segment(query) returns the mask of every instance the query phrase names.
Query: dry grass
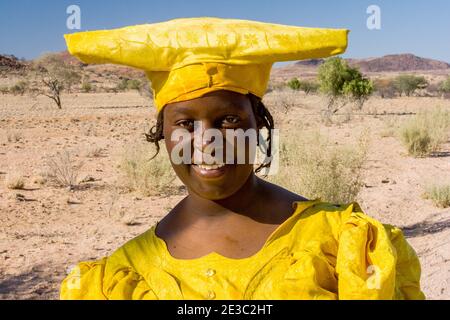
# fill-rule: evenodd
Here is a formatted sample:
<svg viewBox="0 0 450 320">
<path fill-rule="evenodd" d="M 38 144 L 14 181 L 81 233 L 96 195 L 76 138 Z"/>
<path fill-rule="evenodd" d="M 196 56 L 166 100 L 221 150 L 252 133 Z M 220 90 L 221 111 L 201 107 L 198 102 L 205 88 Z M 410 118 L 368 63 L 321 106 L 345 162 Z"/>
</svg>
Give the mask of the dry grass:
<svg viewBox="0 0 450 320">
<path fill-rule="evenodd" d="M 318 132 L 307 135 L 303 132 L 299 134 L 287 134 L 281 142 L 280 155 L 280 165 L 278 174 L 270 176 L 269 180 L 292 191 L 310 198 L 320 198 L 324 201 L 335 203 L 346 203 L 354 201 L 363 185 L 362 178 L 362 171 L 367 155 L 368 143 L 368 132 L 364 131 L 356 145 L 344 145 L 340 146 L 330 143 L 329 139 Z"/>
<path fill-rule="evenodd" d="M 23 135 L 20 131 L 16 130 L 7 130 L 6 133 L 6 137 L 8 142 L 13 143 L 21 141 L 23 139 Z"/>
<path fill-rule="evenodd" d="M 273 91 L 264 96 L 263 102 L 268 106 L 271 106 L 271 108 L 274 112 L 281 111 L 281 113 L 286 114 L 290 113 L 294 108 L 300 107 L 304 107 L 300 102 L 303 94 L 298 91 L 292 90 L 288 88 L 282 89 Z"/>
<path fill-rule="evenodd" d="M 403 123 L 399 130 L 399 136 L 403 144 L 407 149 L 409 154 L 415 157 L 427 156 L 434 152 L 438 151 L 443 143 L 447 142 L 449 136 L 450 120 L 450 112 L 439 108 L 432 109 L 434 110 L 424 112 L 420 112 L 408 120 Z"/>
<path fill-rule="evenodd" d="M 154 159 L 150 160 L 155 152 L 154 146 L 148 143 L 140 143 L 129 146 L 120 154 L 119 167 L 123 173 L 124 183 L 125 187 L 130 191 L 136 191 L 146 196 L 160 195 L 173 192 L 174 188 L 174 184 L 176 177 L 171 166 L 166 150 L 163 146 L 158 156 Z"/>
<path fill-rule="evenodd" d="M 389 137 L 394 137 L 398 129 L 398 127 L 396 124 L 397 122 L 395 118 L 396 117 L 390 116 L 382 120 L 383 122 L 383 127 L 380 133 L 380 136 L 384 138 Z"/>
<path fill-rule="evenodd" d="M 45 173 L 45 177 L 48 181 L 57 186 L 62 187 L 68 187 L 72 188 L 77 186 L 78 182 L 79 171 L 83 165 L 83 163 L 76 164 L 71 153 L 67 150 L 62 151 L 64 152 L 59 152 L 54 156 L 47 158 L 45 162 L 47 169 Z"/>
<path fill-rule="evenodd" d="M 84 153 L 87 158 L 98 158 L 103 156 L 105 150 L 102 148 L 94 145 L 86 149 Z"/>
<path fill-rule="evenodd" d="M 6 178 L 6 185 L 8 189 L 16 190 L 20 190 L 24 188 L 25 186 L 25 181 L 22 175 L 16 174 L 9 174 Z"/>
<path fill-rule="evenodd" d="M 424 198 L 432 200 L 435 205 L 440 208 L 446 208 L 450 207 L 450 184 L 431 184 L 426 187 L 426 191 L 424 194 Z"/>
</svg>

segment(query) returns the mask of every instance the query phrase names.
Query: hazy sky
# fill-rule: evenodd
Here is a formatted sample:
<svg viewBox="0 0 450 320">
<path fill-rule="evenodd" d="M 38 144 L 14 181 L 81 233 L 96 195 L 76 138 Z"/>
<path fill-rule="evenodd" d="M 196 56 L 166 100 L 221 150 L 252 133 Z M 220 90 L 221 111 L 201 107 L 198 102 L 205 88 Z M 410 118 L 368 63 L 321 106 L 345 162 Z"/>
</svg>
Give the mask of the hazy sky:
<svg viewBox="0 0 450 320">
<path fill-rule="evenodd" d="M 450 62 L 450 0 L 431 0 L 427 1 L 409 0 L 315 0 L 311 1 L 291 0 L 189 0 L 94 0 L 0 0 L 0 53 L 11 54 L 28 59 L 37 57 L 44 52 L 65 50 L 63 33 L 75 32 L 66 28 L 67 15 L 66 10 L 69 5 L 78 5 L 81 9 L 81 30 L 107 29 L 136 24 L 158 22 L 180 17 L 209 16 L 257 20 L 268 22 L 311 27 L 334 27 L 351 29 L 349 47 L 345 56 L 357 58 L 378 56 L 395 53 L 413 53 L 419 56 L 437 59 Z M 381 10 L 381 30 L 370 30 L 366 27 L 369 15 L 365 12 L 370 5 L 377 5 Z"/>
</svg>

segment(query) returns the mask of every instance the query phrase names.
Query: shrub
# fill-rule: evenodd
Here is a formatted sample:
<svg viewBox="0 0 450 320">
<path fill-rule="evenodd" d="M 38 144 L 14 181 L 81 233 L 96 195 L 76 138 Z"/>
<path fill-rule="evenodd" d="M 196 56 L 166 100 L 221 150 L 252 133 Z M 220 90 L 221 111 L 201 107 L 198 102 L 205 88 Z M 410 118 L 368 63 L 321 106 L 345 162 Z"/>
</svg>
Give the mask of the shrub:
<svg viewBox="0 0 450 320">
<path fill-rule="evenodd" d="M 6 131 L 7 141 L 10 142 L 18 142 L 23 139 L 23 134 L 19 131 L 15 130 L 8 130 Z"/>
<path fill-rule="evenodd" d="M 29 83 L 26 81 L 19 81 L 9 89 L 9 92 L 15 95 L 24 95 L 26 92 L 29 86 Z"/>
<path fill-rule="evenodd" d="M 8 94 L 10 92 L 8 87 L 6 86 L 1 86 L 0 89 L 0 94 Z"/>
<path fill-rule="evenodd" d="M 442 208 L 446 208 L 450 207 L 450 184 L 431 184 L 426 187 L 426 191 L 424 195 L 425 198 L 428 199 L 432 200 L 434 204 L 438 207 Z"/>
<path fill-rule="evenodd" d="M 37 92 L 53 100 L 60 110 L 62 107 L 61 94 L 64 90 L 71 91 L 72 86 L 78 84 L 82 78 L 80 74 L 82 72 L 74 66 L 66 62 L 57 55 L 53 54 L 44 54 L 33 62 L 31 69 L 43 85 L 43 87 L 38 87 Z"/>
<path fill-rule="evenodd" d="M 304 92 L 308 95 L 308 94 L 317 92 L 319 88 L 319 84 L 317 82 L 304 80 L 302 81 L 300 81 L 300 85 L 299 90 L 303 91 Z"/>
<path fill-rule="evenodd" d="M 6 180 L 6 184 L 7 188 L 14 190 L 19 190 L 24 188 L 25 184 L 24 178 L 21 175 L 11 174 L 7 176 Z"/>
<path fill-rule="evenodd" d="M 47 168 L 46 175 L 47 180 L 60 187 L 68 187 L 72 189 L 76 187 L 78 183 L 78 175 L 83 163 L 75 164 L 72 156 L 70 152 L 66 150 L 62 151 L 64 152 L 59 152 L 54 156 L 47 158 L 45 162 Z"/>
<path fill-rule="evenodd" d="M 410 96 L 417 90 L 420 89 L 424 89 L 428 86 L 428 82 L 426 80 L 423 76 L 407 75 L 398 75 L 394 80 L 394 86 L 396 90 L 400 96 L 404 94 L 409 97 Z"/>
<path fill-rule="evenodd" d="M 135 79 L 130 79 L 132 80 L 128 80 L 127 87 L 128 90 L 140 90 L 141 86 L 141 82 L 139 80 Z"/>
<path fill-rule="evenodd" d="M 157 158 L 150 160 L 154 152 L 154 146 L 147 144 L 135 144 L 126 148 L 120 156 L 119 167 L 123 174 L 125 187 L 131 191 L 137 191 L 146 196 L 159 195 L 170 192 L 174 188 L 173 183 L 176 178 L 166 152 L 161 151 Z"/>
<path fill-rule="evenodd" d="M 289 81 L 288 81 L 287 85 L 290 89 L 295 90 L 299 90 L 300 88 L 300 81 L 296 78 L 294 78 Z"/>
<path fill-rule="evenodd" d="M 93 146 L 85 150 L 85 156 L 88 158 L 98 158 L 103 156 L 105 150 L 102 148 L 97 146 Z"/>
<path fill-rule="evenodd" d="M 442 110 L 441 108 L 436 108 L 433 110 L 419 113 L 403 123 L 399 130 L 400 139 L 407 149 L 409 154 L 416 157 L 425 156 L 430 154 L 438 150 L 442 144 L 446 142 L 448 138 L 448 130 L 450 126 L 450 112 Z"/>
<path fill-rule="evenodd" d="M 292 134 L 284 137 L 280 147 L 280 165 L 278 174 L 269 177 L 269 180 L 297 193 L 301 194 L 311 199 L 318 197 L 325 201 L 336 203 L 347 203 L 355 200 L 363 185 L 362 178 L 362 169 L 367 157 L 368 139 L 368 131 L 361 134 L 358 144 L 338 146 L 330 145 L 329 138 L 323 136 L 316 132 L 311 135 L 305 135 L 304 132 Z"/>
<path fill-rule="evenodd" d="M 450 75 L 447 79 L 440 84 L 439 89 L 440 92 L 446 94 L 450 93 Z"/>
<path fill-rule="evenodd" d="M 142 85 L 140 80 L 134 79 L 123 78 L 116 88 L 118 91 L 135 90 L 140 90 Z"/>
<path fill-rule="evenodd" d="M 378 79 L 374 81 L 374 91 L 382 98 L 388 98 L 386 99 L 394 98 L 396 95 L 396 89 L 392 80 L 388 79 Z"/>
<path fill-rule="evenodd" d="M 304 80 L 302 81 L 296 78 L 294 78 L 289 81 L 288 81 L 287 85 L 290 89 L 303 91 L 307 94 L 311 93 L 312 92 L 317 92 L 319 85 L 318 83 L 311 81 Z"/>
<path fill-rule="evenodd" d="M 350 101 L 356 103 L 356 105 L 360 110 L 373 91 L 373 84 L 369 79 L 365 78 L 357 68 L 350 67 L 345 61 L 338 57 L 328 58 L 319 68 L 318 76 L 321 92 L 325 94 L 329 97 L 328 111 L 334 114 Z"/>
<path fill-rule="evenodd" d="M 81 88 L 82 92 L 88 93 L 92 91 L 93 89 L 93 87 L 91 83 L 87 82 L 83 82 Z"/>
</svg>

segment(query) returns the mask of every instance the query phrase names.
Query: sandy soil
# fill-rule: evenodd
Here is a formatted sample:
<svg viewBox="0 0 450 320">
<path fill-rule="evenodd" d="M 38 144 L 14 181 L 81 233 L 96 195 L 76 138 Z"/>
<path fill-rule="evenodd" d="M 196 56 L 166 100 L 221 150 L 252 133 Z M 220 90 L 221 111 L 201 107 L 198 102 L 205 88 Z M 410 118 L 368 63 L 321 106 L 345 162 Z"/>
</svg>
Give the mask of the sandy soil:
<svg viewBox="0 0 450 320">
<path fill-rule="evenodd" d="M 79 261 L 96 259 L 111 253 L 123 243 L 148 229 L 182 198 L 182 194 L 169 197 L 144 197 L 135 193 L 123 192 L 120 188 L 120 172 L 117 166 L 118 156 L 128 144 L 144 139 L 142 135 L 153 120 L 154 113 L 148 102 L 137 94 L 132 92 L 117 94 L 72 94 L 63 97 L 64 109 L 59 111 L 44 97 L 33 100 L 25 96 L 0 95 L 0 299 L 54 299 L 58 297 L 59 284 L 69 268 Z M 396 138 L 385 134 L 385 119 L 390 116 L 397 124 L 408 116 L 400 113 L 416 112 L 437 105 L 450 109 L 450 101 L 434 98 L 401 98 L 389 100 L 371 99 L 364 108 L 380 115 L 355 115 L 349 122 L 329 127 L 322 125 L 315 114 L 323 101 L 315 96 L 300 96 L 302 102 L 290 112 L 294 129 L 298 122 L 310 127 L 320 125 L 321 131 L 327 133 L 339 142 L 352 141 L 363 128 L 370 128 L 372 140 L 368 160 L 364 173 L 365 187 L 357 199 L 366 213 L 384 222 L 402 227 L 420 257 L 423 269 L 422 280 L 423 289 L 429 299 L 450 299 L 450 209 L 440 209 L 421 197 L 424 185 L 430 181 L 450 181 L 450 143 L 445 145 L 440 156 L 416 159 L 409 156 Z M 79 177 L 88 179 L 76 191 L 39 184 L 47 156 L 63 150 L 71 150 L 75 162 L 84 162 Z M 24 190 L 11 190 L 6 187 L 7 176 L 12 173 L 22 173 L 26 182 Z M 87 156 L 92 148 L 102 148 L 102 156 L 93 158 Z M 21 137 L 18 142 L 8 142 L 7 135 L 17 131 Z"/>
</svg>

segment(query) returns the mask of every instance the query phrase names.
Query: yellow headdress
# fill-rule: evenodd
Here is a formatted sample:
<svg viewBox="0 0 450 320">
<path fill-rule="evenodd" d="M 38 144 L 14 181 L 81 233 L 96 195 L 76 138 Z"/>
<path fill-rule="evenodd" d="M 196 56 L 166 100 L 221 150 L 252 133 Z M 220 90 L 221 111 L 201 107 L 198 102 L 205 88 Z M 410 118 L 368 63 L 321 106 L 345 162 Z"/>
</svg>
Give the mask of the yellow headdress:
<svg viewBox="0 0 450 320">
<path fill-rule="evenodd" d="M 131 26 L 119 29 L 74 33 L 65 36 L 69 52 L 85 63 L 111 63 L 129 66 L 144 70 L 151 82 L 156 106 L 158 113 L 168 103 L 188 100 L 200 97 L 206 93 L 218 90 L 228 90 L 246 94 L 250 92 L 262 98 L 266 91 L 273 62 L 287 61 L 326 57 L 342 53 L 346 50 L 348 30 L 342 29 L 329 29 L 307 28 L 244 20 L 203 17 L 176 19 L 160 23 Z"/>
</svg>

